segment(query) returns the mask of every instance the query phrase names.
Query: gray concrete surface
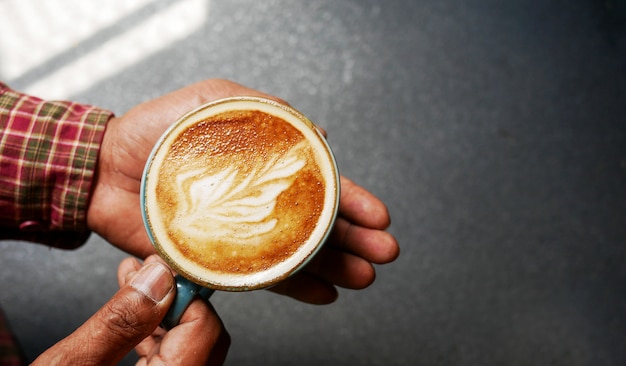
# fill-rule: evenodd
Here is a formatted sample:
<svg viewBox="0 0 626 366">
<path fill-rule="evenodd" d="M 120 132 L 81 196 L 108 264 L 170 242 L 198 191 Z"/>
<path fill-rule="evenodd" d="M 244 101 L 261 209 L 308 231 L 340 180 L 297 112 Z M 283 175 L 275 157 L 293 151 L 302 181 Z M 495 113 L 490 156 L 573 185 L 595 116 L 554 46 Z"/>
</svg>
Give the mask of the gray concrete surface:
<svg viewBox="0 0 626 366">
<path fill-rule="evenodd" d="M 283 97 L 327 130 L 344 174 L 365 186 L 388 203 L 402 255 L 395 263 L 379 268 L 376 284 L 363 291 L 342 290 L 338 302 L 328 306 L 310 306 L 266 292 L 215 295 L 213 301 L 233 339 L 227 365 L 625 365 L 626 361 L 626 47 L 625 22 L 617 5 L 607 10 L 604 1 L 453 1 L 381 0 L 259 1 L 210 1 L 204 24 L 185 38 L 73 95 L 73 99 L 102 106 L 121 113 L 138 103 L 203 78 L 222 77 Z M 82 248 L 71 253 L 15 242 L 1 242 L 0 275 L 3 281 L 0 302 L 31 359 L 78 326 L 116 291 L 114 271 L 123 254 L 95 236 Z M 16 89 L 27 87 L 171 2 L 158 0 L 10 83 Z M 123 364 L 134 363 L 131 355 Z"/>
</svg>

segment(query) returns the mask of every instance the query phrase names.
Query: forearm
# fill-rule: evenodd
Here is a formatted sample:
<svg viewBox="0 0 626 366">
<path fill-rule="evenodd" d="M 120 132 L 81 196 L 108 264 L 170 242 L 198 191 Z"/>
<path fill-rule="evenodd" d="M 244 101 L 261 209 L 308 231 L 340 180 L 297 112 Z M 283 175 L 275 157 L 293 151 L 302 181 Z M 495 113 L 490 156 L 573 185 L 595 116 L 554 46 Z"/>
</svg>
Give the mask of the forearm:
<svg viewBox="0 0 626 366">
<path fill-rule="evenodd" d="M 0 239 L 26 240 L 64 248 L 72 248 L 80 245 L 90 236 L 86 224 L 86 213 L 101 141 L 107 121 L 112 117 L 112 113 L 95 107 L 68 102 L 46 101 L 14 91 L 0 83 L 0 228 Z"/>
</svg>

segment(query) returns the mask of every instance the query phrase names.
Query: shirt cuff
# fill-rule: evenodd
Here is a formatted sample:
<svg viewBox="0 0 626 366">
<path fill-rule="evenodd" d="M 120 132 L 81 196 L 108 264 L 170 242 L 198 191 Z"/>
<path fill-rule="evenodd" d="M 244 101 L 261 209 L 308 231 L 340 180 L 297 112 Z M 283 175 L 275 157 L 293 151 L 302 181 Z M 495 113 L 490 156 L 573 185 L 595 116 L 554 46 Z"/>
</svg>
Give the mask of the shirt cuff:
<svg viewBox="0 0 626 366">
<path fill-rule="evenodd" d="M 13 239 L 30 241 L 66 249 L 75 248 L 83 244 L 90 235 L 86 222 L 87 211 L 99 152 L 106 125 L 113 113 L 96 107 L 65 101 L 46 101 L 11 90 L 0 84 L 0 126 L 2 130 L 0 148 L 0 186 L 0 224 L 3 228 L 0 239 Z"/>
</svg>

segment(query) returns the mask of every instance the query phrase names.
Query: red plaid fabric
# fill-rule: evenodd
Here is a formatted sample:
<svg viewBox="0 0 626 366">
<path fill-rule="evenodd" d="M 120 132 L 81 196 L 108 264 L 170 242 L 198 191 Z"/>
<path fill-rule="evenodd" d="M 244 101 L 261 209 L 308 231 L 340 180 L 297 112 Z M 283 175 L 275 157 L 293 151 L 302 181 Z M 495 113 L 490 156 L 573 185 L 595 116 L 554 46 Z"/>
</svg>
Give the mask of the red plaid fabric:
<svg viewBox="0 0 626 366">
<path fill-rule="evenodd" d="M 85 242 L 90 233 L 86 226 L 86 216 L 88 200 L 100 146 L 106 124 L 113 114 L 108 111 L 71 102 L 46 101 L 14 91 L 0 83 L 0 239 L 26 240 L 66 249 L 78 247 Z"/>
<path fill-rule="evenodd" d="M 2 311 L 0 311 L 0 366 L 17 366 L 26 365 L 25 357 L 18 346 L 16 341 L 7 324 L 4 315 Z"/>
</svg>

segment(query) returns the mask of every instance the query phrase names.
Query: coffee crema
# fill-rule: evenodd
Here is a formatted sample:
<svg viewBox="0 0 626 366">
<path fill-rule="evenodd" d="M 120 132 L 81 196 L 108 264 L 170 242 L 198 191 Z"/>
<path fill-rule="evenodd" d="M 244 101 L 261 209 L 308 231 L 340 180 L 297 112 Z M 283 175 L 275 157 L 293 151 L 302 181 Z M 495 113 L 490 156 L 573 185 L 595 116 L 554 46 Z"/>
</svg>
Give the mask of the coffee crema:
<svg viewBox="0 0 626 366">
<path fill-rule="evenodd" d="M 288 114 L 288 109 L 274 103 L 256 104 L 240 101 L 236 105 L 219 104 L 207 113 L 193 114 L 168 133 L 152 161 L 145 188 L 146 215 L 154 243 L 161 255 L 170 258 L 175 270 L 206 286 L 218 289 L 243 290 L 265 287 L 285 278 L 311 256 L 328 234 L 335 217 L 338 198 L 338 176 L 330 150 L 314 125 Z"/>
</svg>

